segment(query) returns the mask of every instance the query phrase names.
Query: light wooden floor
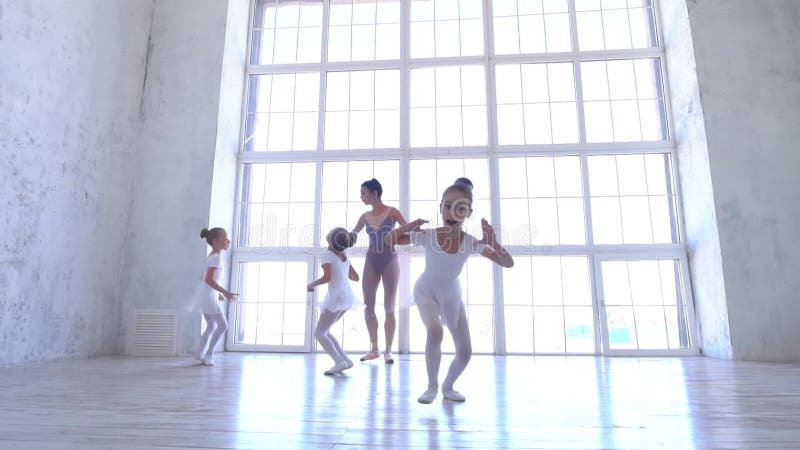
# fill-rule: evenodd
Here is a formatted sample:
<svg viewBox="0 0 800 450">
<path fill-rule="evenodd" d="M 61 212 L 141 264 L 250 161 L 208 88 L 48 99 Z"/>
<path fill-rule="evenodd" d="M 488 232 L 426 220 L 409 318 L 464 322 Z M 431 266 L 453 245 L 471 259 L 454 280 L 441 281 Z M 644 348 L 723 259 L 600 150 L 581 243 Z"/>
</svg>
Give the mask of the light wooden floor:
<svg viewBox="0 0 800 450">
<path fill-rule="evenodd" d="M 192 367 L 186 358 L 132 358 L 118 357 L 50 362 L 0 370 L 0 447 L 17 449 L 200 448 L 304 449 L 309 448 L 592 448 L 738 448 L 743 449 L 800 448 L 800 365 L 737 363 L 701 358 L 496 357 L 475 356 L 456 387 L 468 397 L 463 405 L 438 400 L 429 405 L 418 404 L 415 399 L 427 385 L 422 355 L 402 355 L 393 367 L 380 363 L 358 364 L 343 376 L 325 377 L 321 372 L 332 364 L 325 355 L 253 354 L 227 353 L 218 355 L 216 367 Z M 445 356 L 442 375 L 450 358 Z"/>
</svg>

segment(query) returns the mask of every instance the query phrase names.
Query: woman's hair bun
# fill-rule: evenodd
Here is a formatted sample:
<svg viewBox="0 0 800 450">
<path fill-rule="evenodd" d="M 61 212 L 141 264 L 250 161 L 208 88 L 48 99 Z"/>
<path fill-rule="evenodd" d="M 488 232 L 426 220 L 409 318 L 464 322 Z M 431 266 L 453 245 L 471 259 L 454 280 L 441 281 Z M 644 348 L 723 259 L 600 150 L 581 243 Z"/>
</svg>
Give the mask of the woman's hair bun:
<svg viewBox="0 0 800 450">
<path fill-rule="evenodd" d="M 200 238 L 206 238 L 208 235 L 209 230 L 207 228 L 203 228 L 200 233 Z"/>
</svg>

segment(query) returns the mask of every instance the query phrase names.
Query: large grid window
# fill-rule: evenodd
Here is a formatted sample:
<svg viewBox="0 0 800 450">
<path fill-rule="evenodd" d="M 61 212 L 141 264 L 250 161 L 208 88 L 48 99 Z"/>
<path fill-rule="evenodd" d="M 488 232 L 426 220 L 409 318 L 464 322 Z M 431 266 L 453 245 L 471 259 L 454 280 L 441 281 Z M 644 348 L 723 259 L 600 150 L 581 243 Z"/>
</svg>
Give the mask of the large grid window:
<svg viewBox="0 0 800 450">
<path fill-rule="evenodd" d="M 697 354 L 692 302 L 674 173 L 675 152 L 671 134 L 656 3 L 652 0 L 254 0 L 240 158 L 234 279 L 244 296 L 238 305 L 228 348 L 313 351 L 311 333 L 325 289 L 306 295 L 304 284 L 321 274 L 318 255 L 326 248 L 325 235 L 334 227 L 352 228 L 369 207 L 360 200 L 360 185 L 373 177 L 384 185 L 383 202 L 400 210 L 408 220 L 424 218 L 430 227 L 440 226 L 440 195 L 458 177 L 469 177 L 475 186 L 473 212 L 464 229 L 480 239 L 482 217 L 492 223 L 517 264 L 504 270 L 477 256 L 469 260 L 460 278 L 475 352 L 539 354 Z M 426 333 L 414 309 L 400 313 L 395 350 L 422 352 Z M 424 265 L 423 251 L 412 248 L 399 252 L 401 272 L 398 304 L 405 304 Z M 361 313 L 348 313 L 333 331 L 350 351 L 365 350 L 368 341 Z M 350 256 L 360 273 L 368 241 L 363 230 Z M 382 318 L 382 289 L 378 289 L 378 316 Z M 445 337 L 444 350 L 454 349 Z"/>
</svg>

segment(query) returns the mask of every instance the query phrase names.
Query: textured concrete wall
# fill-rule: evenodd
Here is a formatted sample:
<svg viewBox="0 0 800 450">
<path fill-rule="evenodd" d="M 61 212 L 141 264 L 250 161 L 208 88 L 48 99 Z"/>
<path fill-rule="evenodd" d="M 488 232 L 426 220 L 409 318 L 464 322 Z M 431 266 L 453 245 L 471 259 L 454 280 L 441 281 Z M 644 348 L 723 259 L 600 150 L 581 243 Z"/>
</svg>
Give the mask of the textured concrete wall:
<svg viewBox="0 0 800 450">
<path fill-rule="evenodd" d="M 0 177 L 0 228 L 4 237 L 0 249 L 0 365 L 50 358 L 116 353 L 120 352 L 119 315 L 122 253 L 125 247 L 131 179 L 132 142 L 138 130 L 143 73 L 149 24 L 153 6 L 152 1 L 112 2 L 97 0 L 72 0 L 66 3 L 41 0 L 12 1 L 0 0 Z"/>
<path fill-rule="evenodd" d="M 800 242 L 797 238 L 797 225 L 800 221 L 800 154 L 797 150 L 800 133 L 800 4 L 797 0 L 705 0 L 687 2 L 703 107 L 724 277 L 733 359 L 800 362 L 800 340 L 797 336 L 800 319 L 800 278 L 796 273 L 800 263 Z"/>
<path fill-rule="evenodd" d="M 677 148 L 677 168 L 682 197 L 686 242 L 689 254 L 691 285 L 700 335 L 699 343 L 705 355 L 728 359 L 732 357 L 727 307 L 714 196 L 712 190 L 703 108 L 695 68 L 695 57 L 685 0 L 660 0 L 661 16 L 673 119 L 673 130 Z"/>
<path fill-rule="evenodd" d="M 200 228 L 219 225 L 210 221 L 209 207 L 211 203 L 215 164 L 221 164 L 215 156 L 218 140 L 218 126 L 228 3 L 220 0 L 158 0 L 155 9 L 143 106 L 144 118 L 141 135 L 135 146 L 138 158 L 130 214 L 129 241 L 146 245 L 131 245 L 126 257 L 124 267 L 123 341 L 126 353 L 131 352 L 132 313 L 138 308 L 172 309 L 181 312 L 179 354 L 186 354 L 193 349 L 199 336 L 200 316 L 186 311 L 189 298 L 200 278 L 208 248 L 199 237 Z M 232 216 L 232 194 L 228 213 L 219 213 L 229 224 Z M 234 184 L 235 177 L 224 182 Z M 236 92 L 241 97 L 241 83 Z M 243 26 L 247 26 L 246 14 Z"/>
</svg>

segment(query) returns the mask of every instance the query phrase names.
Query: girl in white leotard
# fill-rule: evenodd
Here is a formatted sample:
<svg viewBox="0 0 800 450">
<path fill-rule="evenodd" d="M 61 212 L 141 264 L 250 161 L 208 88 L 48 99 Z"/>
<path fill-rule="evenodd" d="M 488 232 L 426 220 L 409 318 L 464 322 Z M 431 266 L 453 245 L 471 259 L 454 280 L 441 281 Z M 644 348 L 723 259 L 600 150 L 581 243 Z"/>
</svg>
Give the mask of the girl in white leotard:
<svg viewBox="0 0 800 450">
<path fill-rule="evenodd" d="M 420 226 L 428 221 L 418 219 L 391 232 L 385 238 L 388 244 L 411 244 L 425 247 L 425 270 L 416 283 L 414 290 L 414 300 L 427 331 L 425 353 L 428 378 L 428 389 L 417 399 L 421 403 L 431 403 L 438 394 L 438 374 L 441 357 L 441 346 L 443 335 L 443 323 L 449 329 L 455 345 L 456 353 L 442 386 L 443 398 L 450 401 L 463 402 L 466 397 L 453 389 L 453 385 L 466 366 L 472 353 L 470 336 L 458 278 L 469 255 L 479 254 L 504 267 L 513 267 L 513 258 L 498 241 L 493 228 L 482 218 L 483 239 L 479 241 L 461 230 L 464 220 L 472 214 L 472 184 L 467 178 L 460 178 L 445 190 L 440 207 L 444 226 L 436 229 L 419 230 Z"/>
<path fill-rule="evenodd" d="M 307 285 L 307 290 L 312 293 L 317 286 L 323 284 L 329 284 L 328 292 L 320 308 L 320 315 L 314 335 L 325 351 L 334 361 L 335 365 L 330 369 L 324 372 L 325 375 L 334 375 L 353 366 L 352 362 L 343 350 L 338 342 L 330 332 L 330 328 L 350 309 L 360 305 L 348 281 L 359 281 L 359 276 L 352 266 L 346 252 L 355 242 L 356 236 L 339 227 L 334 229 L 327 235 L 328 249 L 319 257 L 323 270 L 323 276 Z"/>
<path fill-rule="evenodd" d="M 213 248 L 207 259 L 206 269 L 193 297 L 193 303 L 194 309 L 202 312 L 206 323 L 206 327 L 194 356 L 193 365 L 200 365 L 213 366 L 215 349 L 217 343 L 227 329 L 227 322 L 222 308 L 220 304 L 220 300 L 234 301 L 238 295 L 220 285 L 223 268 L 221 253 L 229 248 L 230 244 L 226 231 L 221 228 L 204 229 L 200 232 L 200 237 L 206 240 L 207 244 Z"/>
</svg>

